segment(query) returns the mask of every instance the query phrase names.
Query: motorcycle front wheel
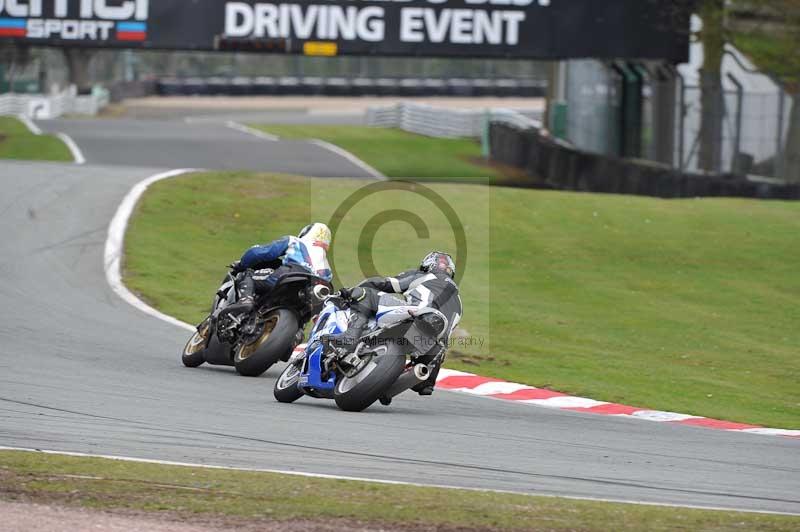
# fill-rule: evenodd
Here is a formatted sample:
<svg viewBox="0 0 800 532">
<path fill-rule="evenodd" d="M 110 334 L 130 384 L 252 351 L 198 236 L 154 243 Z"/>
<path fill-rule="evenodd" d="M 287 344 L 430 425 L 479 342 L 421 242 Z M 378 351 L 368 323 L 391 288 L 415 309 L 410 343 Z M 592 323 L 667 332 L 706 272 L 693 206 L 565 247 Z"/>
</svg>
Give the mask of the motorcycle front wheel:
<svg viewBox="0 0 800 532">
<path fill-rule="evenodd" d="M 285 368 L 277 380 L 276 380 L 273 393 L 276 400 L 283 403 L 292 403 L 304 395 L 302 391 L 299 390 L 297 386 L 300 376 L 300 368 L 293 364 L 289 364 Z"/>
<path fill-rule="evenodd" d="M 234 356 L 234 364 L 237 371 L 244 376 L 258 376 L 262 374 L 270 367 L 291 351 L 299 327 L 296 315 L 290 310 L 281 308 L 270 312 L 261 323 L 261 333 L 255 340 L 249 343 L 239 345 L 236 349 Z"/>
<path fill-rule="evenodd" d="M 184 366 L 192 368 L 202 365 L 205 361 L 205 353 L 208 342 L 208 337 L 211 333 L 211 329 L 207 319 L 199 326 L 192 336 L 187 342 L 182 353 L 182 361 Z"/>
</svg>

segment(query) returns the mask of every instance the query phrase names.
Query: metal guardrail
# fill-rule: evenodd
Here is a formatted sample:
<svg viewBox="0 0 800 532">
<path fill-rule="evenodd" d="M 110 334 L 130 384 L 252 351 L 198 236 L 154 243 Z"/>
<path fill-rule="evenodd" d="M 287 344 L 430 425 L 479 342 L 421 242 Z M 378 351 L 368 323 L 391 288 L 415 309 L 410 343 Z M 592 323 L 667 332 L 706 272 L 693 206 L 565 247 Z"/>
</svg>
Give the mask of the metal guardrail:
<svg viewBox="0 0 800 532">
<path fill-rule="evenodd" d="M 367 112 L 367 125 L 378 127 L 391 127 L 426 136 L 447 138 L 464 137 L 482 137 L 488 124 L 494 122 L 506 123 L 520 129 L 541 128 L 538 111 L 520 111 L 503 108 L 477 109 L 452 109 L 407 102 L 403 102 L 390 106 L 370 107 Z"/>
<path fill-rule="evenodd" d="M 0 95 L 0 115 L 21 115 L 36 119 L 47 119 L 56 118 L 65 114 L 80 114 L 93 116 L 109 104 L 109 93 L 104 89 L 98 89 L 91 95 L 78 95 L 74 87 L 70 87 L 60 93 L 47 95 L 39 94 L 6 94 Z"/>
</svg>

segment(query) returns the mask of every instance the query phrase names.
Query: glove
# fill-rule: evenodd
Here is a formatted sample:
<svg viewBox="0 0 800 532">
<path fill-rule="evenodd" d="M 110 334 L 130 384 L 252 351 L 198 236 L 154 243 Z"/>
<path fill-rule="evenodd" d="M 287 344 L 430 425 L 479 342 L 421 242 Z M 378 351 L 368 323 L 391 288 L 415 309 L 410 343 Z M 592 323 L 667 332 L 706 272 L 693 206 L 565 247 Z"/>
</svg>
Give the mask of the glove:
<svg viewBox="0 0 800 532">
<path fill-rule="evenodd" d="M 339 297 L 342 299 L 351 303 L 355 303 L 359 302 L 365 298 L 366 294 L 365 290 L 361 287 L 357 286 L 352 288 L 343 288 L 339 290 Z"/>
<path fill-rule="evenodd" d="M 353 289 L 344 287 L 340 289 L 338 293 L 339 297 L 345 300 L 350 300 L 352 296 L 352 293 Z"/>
</svg>

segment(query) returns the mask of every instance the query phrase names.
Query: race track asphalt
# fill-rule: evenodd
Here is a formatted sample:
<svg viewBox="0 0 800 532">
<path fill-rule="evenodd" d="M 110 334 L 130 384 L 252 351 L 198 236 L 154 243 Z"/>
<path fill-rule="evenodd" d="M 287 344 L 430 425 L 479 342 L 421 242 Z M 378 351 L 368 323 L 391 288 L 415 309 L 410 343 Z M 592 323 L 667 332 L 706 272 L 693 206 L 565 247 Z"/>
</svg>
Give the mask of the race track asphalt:
<svg viewBox="0 0 800 532">
<path fill-rule="evenodd" d="M 719 431 L 547 409 L 441 391 L 428 399 L 405 393 L 389 407 L 376 406 L 360 414 L 339 412 L 333 403 L 305 398 L 292 405 L 277 404 L 272 397 L 272 386 L 280 368 L 274 368 L 261 378 L 241 378 L 228 368 L 183 368 L 178 355 L 189 333 L 140 312 L 119 298 L 107 285 L 103 268 L 103 249 L 109 221 L 131 185 L 165 168 L 13 162 L 0 162 L 0 367 L 0 446 L 35 448 L 253 468 L 266 468 L 518 492 L 768 511 L 800 513 L 800 440 Z"/>
<path fill-rule="evenodd" d="M 89 164 L 99 164 L 165 167 L 169 168 L 240 169 L 275 172 L 325 177 L 373 177 L 360 167 L 329 151 L 307 141 L 295 140 L 268 141 L 227 127 L 222 120 L 209 120 L 190 124 L 182 120 L 167 120 L 118 118 L 101 120 L 81 119 L 62 119 L 36 122 L 44 132 L 64 132 L 78 144 Z"/>
</svg>

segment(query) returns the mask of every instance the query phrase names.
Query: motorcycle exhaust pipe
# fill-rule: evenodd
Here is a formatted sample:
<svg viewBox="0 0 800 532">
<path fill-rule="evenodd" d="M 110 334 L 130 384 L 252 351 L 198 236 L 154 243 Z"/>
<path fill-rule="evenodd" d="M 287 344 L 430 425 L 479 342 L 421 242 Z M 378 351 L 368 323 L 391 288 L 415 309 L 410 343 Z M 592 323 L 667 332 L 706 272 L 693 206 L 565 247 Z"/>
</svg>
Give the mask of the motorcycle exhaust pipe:
<svg viewBox="0 0 800 532">
<path fill-rule="evenodd" d="M 313 293 L 316 298 L 321 301 L 325 299 L 330 296 L 331 292 L 327 286 L 319 284 L 314 286 L 312 290 Z"/>
<path fill-rule="evenodd" d="M 428 365 L 424 364 L 416 364 L 413 369 L 414 374 L 418 380 L 422 381 L 427 380 L 430 375 L 431 370 Z"/>
<path fill-rule="evenodd" d="M 417 364 L 411 369 L 404 372 L 389 389 L 385 395 L 388 399 L 398 395 L 424 381 L 427 380 L 430 374 L 430 368 L 424 364 Z"/>
</svg>

